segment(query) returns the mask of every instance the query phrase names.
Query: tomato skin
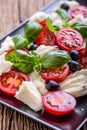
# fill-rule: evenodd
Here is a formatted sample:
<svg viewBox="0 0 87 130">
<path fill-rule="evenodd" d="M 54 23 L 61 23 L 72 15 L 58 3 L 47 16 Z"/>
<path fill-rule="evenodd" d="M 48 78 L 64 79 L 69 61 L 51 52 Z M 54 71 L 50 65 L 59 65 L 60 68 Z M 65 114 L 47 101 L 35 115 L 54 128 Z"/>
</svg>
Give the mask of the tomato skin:
<svg viewBox="0 0 87 130">
<path fill-rule="evenodd" d="M 62 71 L 64 72 L 58 75 L 55 75 L 55 71 L 54 73 L 52 71 L 51 73 L 51 68 L 49 74 L 46 72 L 41 71 L 40 75 L 41 75 L 42 78 L 46 81 L 53 80 L 57 82 L 61 82 L 62 81 L 68 76 L 69 72 L 69 65 L 67 64 L 66 63 L 64 71 Z M 58 70 L 55 69 L 56 72 Z"/>
<path fill-rule="evenodd" d="M 85 48 L 81 49 L 79 51 L 80 59 L 79 57 L 80 61 L 81 67 L 83 69 L 87 69 L 87 49 Z"/>
<path fill-rule="evenodd" d="M 42 31 L 37 37 L 35 41 L 36 44 L 39 45 L 43 45 L 41 44 L 48 46 L 48 45 L 51 46 L 56 45 L 56 38 L 54 33 L 50 31 L 47 27 L 44 27 L 42 30 Z"/>
<path fill-rule="evenodd" d="M 75 15 L 82 14 L 85 19 L 87 16 L 87 7 L 82 5 L 79 6 L 75 6 L 71 7 L 68 11 L 69 19 L 71 20 L 77 16 Z"/>
<path fill-rule="evenodd" d="M 17 90 L 18 90 L 20 85 L 21 85 L 22 81 L 29 81 L 29 80 L 28 76 L 24 74 L 21 72 L 15 70 L 11 70 L 8 72 L 3 73 L 0 77 L 0 90 L 4 93 L 8 95 L 13 96 L 15 95 Z"/>
<path fill-rule="evenodd" d="M 46 20 L 41 21 L 39 24 L 43 26 L 41 27 L 45 27 L 46 25 Z"/>
<path fill-rule="evenodd" d="M 76 101 L 74 97 L 67 93 L 62 91 L 50 91 L 52 92 L 47 92 L 46 94 L 42 96 L 42 102 L 43 106 L 45 109 L 45 110 L 51 114 L 60 116 L 63 115 L 70 113 L 75 107 L 76 105 Z"/>
<path fill-rule="evenodd" d="M 77 50 L 81 49 L 81 48 L 83 45 L 83 39 L 80 33 L 73 29 L 65 28 L 60 30 L 59 30 L 56 35 L 57 43 L 58 44 L 60 48 L 66 51 Z"/>
</svg>

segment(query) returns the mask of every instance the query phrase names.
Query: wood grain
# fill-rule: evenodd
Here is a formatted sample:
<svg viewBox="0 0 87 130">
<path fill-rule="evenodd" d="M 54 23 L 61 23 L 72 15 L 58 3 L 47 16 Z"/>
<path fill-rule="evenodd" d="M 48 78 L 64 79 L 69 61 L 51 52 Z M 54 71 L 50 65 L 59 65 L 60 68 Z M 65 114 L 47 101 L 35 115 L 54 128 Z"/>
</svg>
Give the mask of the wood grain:
<svg viewBox="0 0 87 130">
<path fill-rule="evenodd" d="M 47 4 L 50 0 L 37 0 L 35 3 L 35 0 L 0 0 L 0 38 L 10 31 L 11 29 L 15 27 L 21 22 L 30 16 L 37 11 L 42 7 Z M 16 112 L 17 111 L 12 110 L 9 108 L 0 104 L 0 130 L 50 130 L 52 129 L 48 128 L 45 126 L 25 116 Z"/>
</svg>

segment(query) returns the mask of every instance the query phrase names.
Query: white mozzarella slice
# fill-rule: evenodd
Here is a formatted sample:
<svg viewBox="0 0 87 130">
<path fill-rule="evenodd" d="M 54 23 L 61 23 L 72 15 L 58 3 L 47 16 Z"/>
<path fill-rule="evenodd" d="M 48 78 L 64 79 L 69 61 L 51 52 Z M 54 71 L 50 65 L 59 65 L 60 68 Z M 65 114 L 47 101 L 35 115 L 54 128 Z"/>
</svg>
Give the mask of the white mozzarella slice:
<svg viewBox="0 0 87 130">
<path fill-rule="evenodd" d="M 67 92 L 71 94 L 76 97 L 77 97 L 87 94 L 87 69 L 83 69 L 81 70 L 76 72 L 68 76 L 64 81 L 60 83 L 60 86 L 62 90 Z"/>
<path fill-rule="evenodd" d="M 5 54 L 4 52 L 1 56 L 0 54 L 0 75 L 5 72 L 6 72 L 10 71 L 13 64 L 10 62 L 5 60 Z"/>
<path fill-rule="evenodd" d="M 49 17 L 51 20 L 54 26 L 55 25 L 61 25 L 63 21 L 59 15 L 57 13 L 53 12 L 49 15 Z"/>
<path fill-rule="evenodd" d="M 31 16 L 29 20 L 31 21 L 40 22 L 48 18 L 48 14 L 47 14 L 44 12 L 41 11 L 36 13 L 32 16 Z"/>
<path fill-rule="evenodd" d="M 1 43 L 0 54 L 1 54 L 6 51 L 14 48 L 14 44 L 11 37 L 8 36 L 2 44 Z"/>
<path fill-rule="evenodd" d="M 32 72 L 34 73 L 31 73 L 29 77 L 31 81 L 32 81 L 40 93 L 42 95 L 46 93 L 47 91 L 46 87 L 45 86 L 45 80 L 42 79 L 40 75 L 36 72 Z"/>
<path fill-rule="evenodd" d="M 31 82 L 27 81 L 24 81 L 23 81 L 21 86 L 20 84 L 20 88 L 19 91 L 16 92 L 15 98 L 16 98 L 21 101 L 25 104 L 29 106 L 29 107 L 35 111 L 38 111 L 42 109 L 42 99 L 40 94 L 33 83 L 30 81 Z"/>
<path fill-rule="evenodd" d="M 70 20 L 69 23 L 71 25 L 77 22 L 81 22 L 85 23 L 85 19 L 82 14 L 77 14 L 79 15 L 76 15 L 74 19 Z"/>
<path fill-rule="evenodd" d="M 46 53 L 53 50 L 58 49 L 58 47 L 56 46 L 50 46 L 40 45 L 36 50 L 37 53 L 41 56 L 42 56 Z"/>
</svg>

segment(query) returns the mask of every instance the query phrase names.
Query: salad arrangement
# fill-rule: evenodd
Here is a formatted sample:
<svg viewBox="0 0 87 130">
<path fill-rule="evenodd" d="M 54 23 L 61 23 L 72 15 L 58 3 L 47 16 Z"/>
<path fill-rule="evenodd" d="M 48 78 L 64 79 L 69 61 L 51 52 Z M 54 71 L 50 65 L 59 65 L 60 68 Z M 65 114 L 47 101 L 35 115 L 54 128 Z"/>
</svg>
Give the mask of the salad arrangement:
<svg viewBox="0 0 87 130">
<path fill-rule="evenodd" d="M 52 114 L 57 115 L 61 115 L 66 114 L 70 112 L 75 108 L 76 104 L 76 97 L 84 96 L 87 92 L 87 9 L 85 6 L 79 5 L 79 3 L 75 1 L 67 1 L 61 3 L 51 14 L 47 14 L 43 12 L 39 12 L 31 17 L 29 22 L 25 25 L 24 30 L 24 36 L 16 35 L 12 37 L 7 37 L 5 41 L 1 44 L 0 53 L 0 91 L 8 95 L 13 96 L 19 100 L 26 104 L 32 109 L 36 111 L 40 110 L 44 107 L 46 111 Z"/>
</svg>

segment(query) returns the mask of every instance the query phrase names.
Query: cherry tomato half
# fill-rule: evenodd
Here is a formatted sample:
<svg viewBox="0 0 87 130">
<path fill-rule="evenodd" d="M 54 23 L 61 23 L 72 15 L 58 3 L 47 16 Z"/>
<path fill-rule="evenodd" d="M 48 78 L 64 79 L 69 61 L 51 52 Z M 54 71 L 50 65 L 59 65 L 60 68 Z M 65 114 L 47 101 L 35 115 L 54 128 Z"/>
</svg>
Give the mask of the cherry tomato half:
<svg viewBox="0 0 87 130">
<path fill-rule="evenodd" d="M 81 48 L 83 44 L 83 39 L 80 33 L 73 29 L 69 29 L 65 28 L 60 30 L 59 30 L 56 36 L 57 40 L 57 42 L 60 48 L 66 51 L 77 50 L 81 49 Z"/>
<path fill-rule="evenodd" d="M 68 11 L 69 18 L 72 19 L 76 17 L 76 15 L 81 14 L 82 14 L 85 19 L 87 16 L 87 7 L 81 5 L 79 6 L 75 6 L 71 7 Z"/>
<path fill-rule="evenodd" d="M 43 107 L 44 107 L 46 111 L 54 115 L 63 115 L 69 113 L 74 109 L 76 105 L 76 101 L 74 97 L 67 93 L 62 91 L 51 91 L 53 92 L 49 92 L 42 96 L 42 101 Z"/>
<path fill-rule="evenodd" d="M 22 81 L 29 81 L 29 80 L 28 76 L 18 71 L 12 70 L 11 71 L 4 73 L 0 76 L 0 90 L 4 93 L 8 95 L 14 96 L 17 90 L 19 90 L 19 86 L 21 85 Z"/>
<path fill-rule="evenodd" d="M 53 69 L 43 69 L 40 74 L 41 74 L 41 76 L 44 80 L 49 81 L 49 80 L 53 80 L 57 82 L 61 82 L 62 81 L 68 76 L 69 72 L 69 68 L 68 64 L 59 68 Z"/>
<path fill-rule="evenodd" d="M 42 45 L 43 44 L 47 46 L 50 45 L 48 46 L 52 46 L 56 44 L 56 39 L 55 34 L 48 29 L 49 28 L 44 27 L 42 31 L 37 37 L 35 41 L 36 44 L 38 45 Z"/>
<path fill-rule="evenodd" d="M 87 49 L 85 48 L 81 49 L 79 51 L 80 56 L 80 60 L 81 68 L 83 69 L 87 69 Z"/>
</svg>

